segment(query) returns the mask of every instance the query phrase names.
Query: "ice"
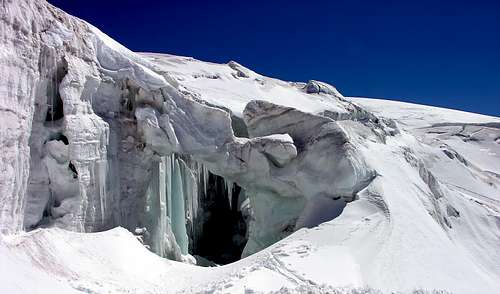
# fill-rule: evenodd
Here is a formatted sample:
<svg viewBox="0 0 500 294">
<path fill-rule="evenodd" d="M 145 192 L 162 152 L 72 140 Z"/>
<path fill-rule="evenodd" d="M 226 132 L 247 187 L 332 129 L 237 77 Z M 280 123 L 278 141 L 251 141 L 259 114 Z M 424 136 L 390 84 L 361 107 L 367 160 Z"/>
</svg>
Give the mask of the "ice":
<svg viewBox="0 0 500 294">
<path fill-rule="evenodd" d="M 200 61 L 189 57 L 185 57 L 153 53 L 142 53 L 143 56 L 160 69 L 167 70 L 175 80 L 210 104 L 230 109 L 235 116 L 242 117 L 243 111 L 247 103 L 253 100 L 266 100 L 270 102 L 303 110 L 312 113 L 328 109 L 335 112 L 345 112 L 342 102 L 329 96 L 323 96 L 324 92 L 315 96 L 307 94 L 305 88 L 306 83 L 291 83 L 267 77 L 254 72 L 238 64 L 235 71 L 234 63 L 218 64 Z M 205 78 L 207 72 L 220 78 L 215 79 Z M 238 72 L 244 71 L 249 78 L 238 77 Z"/>
<path fill-rule="evenodd" d="M 152 250 L 160 256 L 168 257 L 173 256 L 181 260 L 179 253 L 182 255 L 189 255 L 188 220 L 191 224 L 191 239 L 196 239 L 196 235 L 201 229 L 193 224 L 196 220 L 198 216 L 197 214 L 200 209 L 200 202 L 198 192 L 200 183 L 206 188 L 204 180 L 208 180 L 203 173 L 195 175 L 189 166 L 181 159 L 174 155 L 161 157 L 159 162 L 154 164 L 153 171 L 147 194 L 148 202 L 146 213 L 146 219 L 149 219 L 148 232 L 152 233 L 155 237 L 150 238 Z M 208 172 L 205 167 L 199 164 L 195 164 L 199 170 Z M 170 242 L 172 245 L 166 246 L 164 242 Z"/>
<path fill-rule="evenodd" d="M 144 88 L 149 89 L 159 88 L 167 84 L 164 78 L 150 69 L 148 62 L 141 58 L 135 53 L 126 48 L 90 24 L 86 23 L 89 28 L 95 35 L 95 44 L 97 52 L 97 58 L 101 66 L 105 69 L 108 74 L 116 78 L 121 78 L 130 77 Z"/>
<path fill-rule="evenodd" d="M 175 156 L 169 156 L 166 163 L 171 165 L 170 181 L 167 181 L 167 185 L 170 184 L 171 188 L 167 188 L 167 191 L 171 191 L 171 196 L 168 198 L 170 201 L 168 206 L 172 208 L 169 210 L 172 223 L 172 229 L 177 242 L 181 249 L 181 253 L 185 255 L 188 254 L 188 241 L 186 229 L 185 204 L 184 182 L 187 181 L 181 176 L 184 174 L 181 170 L 178 160 L 173 157 Z"/>
<path fill-rule="evenodd" d="M 221 293 L 266 292 L 383 293 L 425 291 L 464 293 L 499 293 L 500 255 L 498 248 L 500 131 L 498 118 L 400 102 L 344 97 L 332 85 L 312 80 L 306 83 L 288 82 L 263 76 L 237 63 L 217 64 L 172 55 L 132 52 L 87 23 L 70 16 L 43 1 L 6 1 L 1 9 L 0 52 L 0 260 L 0 292 L 44 293 L 81 291 L 94 293 L 207 292 Z M 213 268 L 193 267 L 191 253 L 206 252 L 198 260 L 214 258 L 205 264 L 237 262 Z"/>
<path fill-rule="evenodd" d="M 228 199 L 229 207 L 232 208 L 233 189 L 233 183 L 230 181 L 225 181 L 226 186 L 225 187 L 226 190 L 228 195 Z"/>
<path fill-rule="evenodd" d="M 108 168 L 108 164 L 107 160 L 100 160 L 96 162 L 96 172 L 97 174 L 96 179 L 98 179 L 97 183 L 97 187 L 100 203 L 99 202 L 101 213 L 101 220 L 102 224 L 104 224 L 108 210 L 107 203 L 109 200 L 107 194 L 107 188 L 108 190 L 107 184 Z"/>
<path fill-rule="evenodd" d="M 145 241 L 150 246 L 151 250 L 160 256 L 174 259 L 181 260 L 181 254 L 180 249 L 173 235 L 171 221 L 168 209 L 167 191 L 167 182 L 170 175 L 166 174 L 168 162 L 163 158 L 155 164 L 151 177 L 151 181 L 147 191 L 147 203 L 145 213 L 146 224 Z"/>
</svg>

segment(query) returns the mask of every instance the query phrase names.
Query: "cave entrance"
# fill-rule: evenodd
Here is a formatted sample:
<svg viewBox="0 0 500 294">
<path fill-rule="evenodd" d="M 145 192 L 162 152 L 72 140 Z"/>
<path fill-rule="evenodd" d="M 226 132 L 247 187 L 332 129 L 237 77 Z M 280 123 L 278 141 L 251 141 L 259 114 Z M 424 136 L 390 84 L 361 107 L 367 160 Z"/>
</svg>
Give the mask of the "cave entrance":
<svg viewBox="0 0 500 294">
<path fill-rule="evenodd" d="M 239 260 L 248 239 L 247 225 L 249 214 L 247 209 L 242 208 L 247 203 L 244 190 L 236 184 L 228 182 L 222 177 L 209 172 L 208 177 L 204 177 L 207 183 L 201 183 L 206 186 L 201 193 L 200 213 L 196 221 L 197 225 L 201 231 L 191 244 L 190 253 L 197 258 L 198 264 L 207 266 L 217 264 L 227 264 Z"/>
</svg>

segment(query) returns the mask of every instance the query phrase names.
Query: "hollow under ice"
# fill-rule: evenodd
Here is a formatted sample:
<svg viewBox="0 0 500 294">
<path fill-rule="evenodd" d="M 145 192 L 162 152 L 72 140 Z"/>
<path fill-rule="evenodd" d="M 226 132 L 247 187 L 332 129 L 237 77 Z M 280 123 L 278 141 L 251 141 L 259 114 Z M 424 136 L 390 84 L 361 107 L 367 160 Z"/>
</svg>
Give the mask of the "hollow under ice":
<svg viewBox="0 0 500 294">
<path fill-rule="evenodd" d="M 204 165 L 191 160 L 185 160 L 181 157 L 176 155 L 163 156 L 154 164 L 150 182 L 147 192 L 146 223 L 143 229 L 139 231 L 145 243 L 157 254 L 164 257 L 180 259 L 174 252 L 179 251 L 182 256 L 189 254 L 217 264 L 225 264 L 235 261 L 240 258 L 247 239 L 247 227 L 248 209 L 245 211 L 245 199 L 244 192 L 238 185 L 210 172 Z"/>
</svg>

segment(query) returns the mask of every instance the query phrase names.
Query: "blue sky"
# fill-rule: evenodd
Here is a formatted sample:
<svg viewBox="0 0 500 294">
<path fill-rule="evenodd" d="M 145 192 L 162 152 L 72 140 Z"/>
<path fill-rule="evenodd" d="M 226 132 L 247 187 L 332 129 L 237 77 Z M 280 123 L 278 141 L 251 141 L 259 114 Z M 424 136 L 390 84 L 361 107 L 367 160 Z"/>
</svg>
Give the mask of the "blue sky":
<svg viewBox="0 0 500 294">
<path fill-rule="evenodd" d="M 132 50 L 177 54 L 220 63 L 234 60 L 262 74 L 292 81 L 322 80 L 333 84 L 346 96 L 378 97 L 420 103 L 500 116 L 500 0 L 484 1 L 425 1 L 365 1 L 357 0 L 335 1 L 208 1 L 88 0 L 84 1 L 48 0 L 53 4 L 95 25 L 112 37 Z"/>
</svg>

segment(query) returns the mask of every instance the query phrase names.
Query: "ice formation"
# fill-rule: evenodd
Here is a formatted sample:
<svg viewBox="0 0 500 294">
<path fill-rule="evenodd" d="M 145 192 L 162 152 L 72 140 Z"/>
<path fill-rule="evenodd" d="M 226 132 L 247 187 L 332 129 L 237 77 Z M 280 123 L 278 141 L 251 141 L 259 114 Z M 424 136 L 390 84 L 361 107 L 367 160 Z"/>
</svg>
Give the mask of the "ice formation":
<svg viewBox="0 0 500 294">
<path fill-rule="evenodd" d="M 99 231 L 121 225 L 130 229 L 145 227 L 147 236 L 143 239 L 162 256 L 179 256 L 179 252 L 164 252 L 166 248 L 178 247 L 182 255 L 188 254 L 186 219 L 195 218 L 200 188 L 206 193 L 208 171 L 223 176 L 228 187 L 235 182 L 244 189 L 252 208 L 253 216 L 250 220 L 249 239 L 245 254 L 253 253 L 277 241 L 293 231 L 294 225 L 309 197 L 320 195 L 332 198 L 351 197 L 373 176 L 348 141 L 344 132 L 332 119 L 262 101 L 250 101 L 242 114 L 250 138 L 234 137 L 230 112 L 222 108 L 205 104 L 190 93 L 179 91 L 179 86 L 170 75 L 115 42 L 90 25 L 72 19 L 49 7 L 66 19 L 69 28 L 58 22 L 54 24 L 43 18 L 50 30 L 64 30 L 63 36 L 83 58 L 68 51 L 58 39 L 43 43 L 39 50 L 40 90 L 35 96 L 33 128 L 38 130 L 30 139 L 32 165 L 27 182 L 26 207 L 21 207 L 20 214 L 25 216 L 24 227 L 55 226 L 85 232 Z M 338 170 L 336 185 L 313 183 L 320 175 L 324 178 L 333 177 L 333 173 L 324 174 L 324 169 Z M 333 153 L 321 151 L 333 141 L 339 150 Z M 291 128 L 286 126 L 299 120 L 309 123 Z M 327 91 L 317 91 L 331 95 L 341 95 L 322 85 Z M 229 67 L 241 71 L 242 67 L 233 62 Z M 348 113 L 340 101 L 336 107 Z M 245 78 L 248 74 L 239 73 L 235 78 Z M 2 222 L 4 229 L 10 229 L 8 222 Z M 301 176 L 301 169 L 309 169 L 308 173 Z M 229 198 L 233 189 L 225 187 Z M 194 164 L 189 167 L 181 157 Z M 201 165 L 201 174 L 194 165 Z M 261 199 L 266 207 L 259 207 Z M 158 202 L 162 208 L 153 208 Z M 278 208 L 283 213 L 273 213 Z M 289 116 L 280 114 L 289 111 Z M 270 130 L 267 125 L 276 125 Z M 289 196 L 297 200 L 288 201 Z"/>
<path fill-rule="evenodd" d="M 215 64 L 173 55 L 131 52 L 88 23 L 70 16 L 42 0 L 5 1 L 1 5 L 0 86 L 0 233 L 0 271 L 8 273 L 0 279 L 0 289 L 10 292 L 145 292 L 193 292 L 240 293 L 255 291 L 282 293 L 312 291 L 323 293 L 369 293 L 422 290 L 440 290 L 461 293 L 500 291 L 500 264 L 498 220 L 500 216 L 499 118 L 387 101 L 343 97 L 334 86 L 315 80 L 304 83 L 286 82 L 262 76 L 233 61 L 226 64 Z M 23 274 L 44 285 L 38 290 L 22 282 Z M 214 268 L 197 267 L 191 264 L 214 266 L 242 259 L 238 262 Z M 184 262 L 172 262 L 160 257 Z"/>
</svg>

